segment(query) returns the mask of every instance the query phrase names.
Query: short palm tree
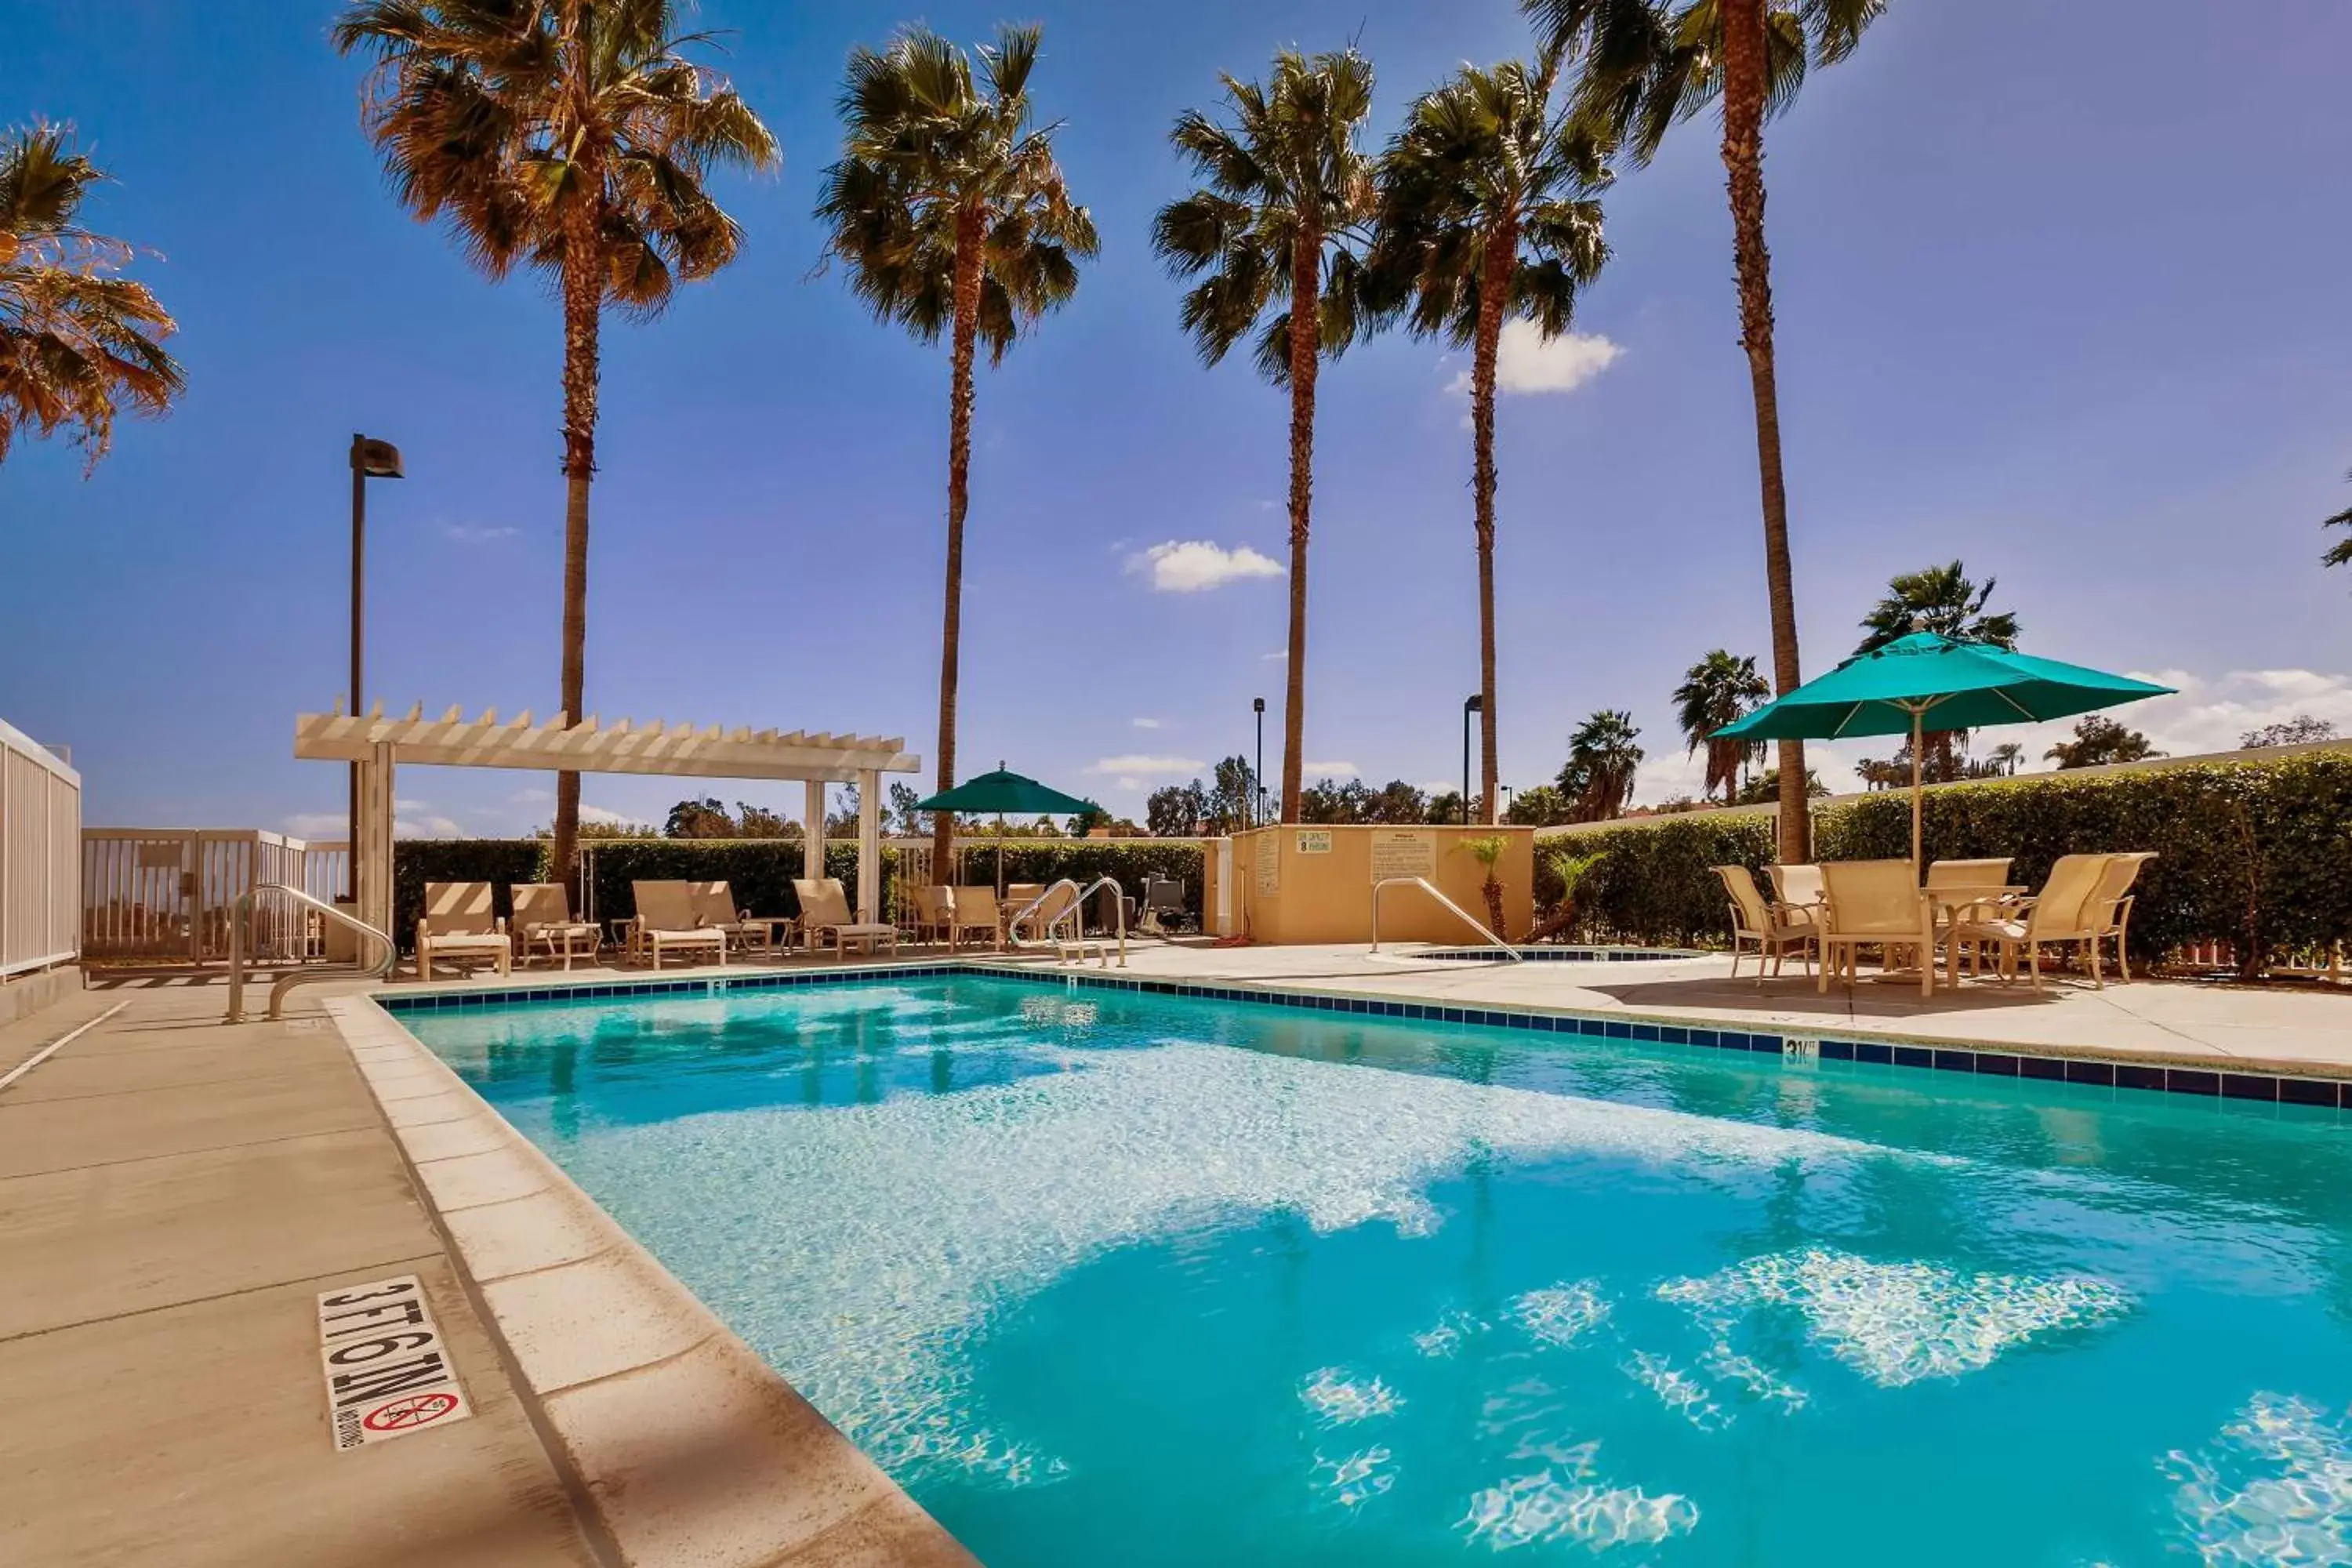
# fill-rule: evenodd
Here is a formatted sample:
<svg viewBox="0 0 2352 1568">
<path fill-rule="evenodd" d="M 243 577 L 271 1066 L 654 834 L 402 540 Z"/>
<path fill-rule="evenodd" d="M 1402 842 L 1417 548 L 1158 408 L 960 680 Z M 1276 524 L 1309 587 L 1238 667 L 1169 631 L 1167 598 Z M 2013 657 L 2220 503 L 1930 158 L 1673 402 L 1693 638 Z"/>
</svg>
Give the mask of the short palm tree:
<svg viewBox="0 0 2352 1568">
<path fill-rule="evenodd" d="M 713 200 L 707 183 L 715 168 L 773 169 L 781 157 L 775 139 L 733 88 L 684 53 L 702 37 L 676 31 L 673 0 L 362 0 L 340 16 L 331 34 L 339 51 L 373 56 L 361 113 L 398 199 L 421 221 L 447 219 L 466 257 L 495 281 L 521 265 L 541 272 L 555 285 L 563 318 L 563 471 L 567 479 L 560 702 L 569 723 L 583 718 L 590 485 L 593 475 L 602 314 L 608 306 L 639 320 L 660 314 L 679 281 L 710 278 L 740 251 L 740 226 Z M 578 834 L 579 775 L 559 773 L 552 850 L 561 875 L 572 875 Z"/>
<path fill-rule="evenodd" d="M 1801 683 L 1782 464 L 1769 257 L 1764 232 L 1763 128 L 1766 118 L 1795 101 L 1809 65 L 1832 65 L 1852 54 L 1865 28 L 1884 12 L 1885 0 L 1520 0 L 1546 41 L 1567 46 L 1580 63 L 1578 113 L 1640 164 L 1650 161 L 1670 129 L 1720 96 L 1722 106 L 1721 157 L 1727 170 L 1743 346 L 1751 374 L 1776 692 L 1786 693 Z M 1780 849 L 1784 862 L 1811 859 L 1802 742 L 1779 742 Z"/>
<path fill-rule="evenodd" d="M 1866 634 L 1855 651 L 1864 654 L 1906 635 L 1928 633 L 2014 648 L 2021 630 L 2017 616 L 2011 612 L 1989 612 L 1987 606 L 1998 582 L 1990 577 L 1980 587 L 1968 577 L 1962 561 L 1958 560 L 1891 578 L 1888 594 L 1874 605 L 1861 623 Z M 1954 754 L 1955 743 L 1965 742 L 1966 731 L 1932 731 L 1928 732 L 1921 767 L 1929 780 L 1941 783 L 1959 776 Z"/>
<path fill-rule="evenodd" d="M 1760 757 L 1761 743 L 1716 738 L 1716 732 L 1742 717 L 1771 694 L 1769 686 L 1759 673 L 1754 656 L 1735 657 L 1724 649 L 1715 649 L 1690 668 L 1674 693 L 1679 726 L 1686 741 L 1686 756 L 1703 746 L 1706 749 L 1706 795 L 1722 789 L 1727 805 L 1737 803 L 1740 768 Z"/>
<path fill-rule="evenodd" d="M 1602 710 L 1591 715 L 1570 737 L 1570 756 L 1557 782 L 1560 789 L 1577 799 L 1578 820 L 1608 820 L 1620 816 L 1631 800 L 1637 771 L 1645 752 L 1636 742 L 1640 731 L 1627 710 Z"/>
<path fill-rule="evenodd" d="M 1569 329 L 1580 289 L 1594 281 L 1608 256 L 1598 195 L 1609 179 L 1603 150 L 1592 137 L 1572 127 L 1552 101 L 1560 50 L 1548 47 L 1532 64 L 1514 61 L 1487 69 L 1465 66 L 1448 82 L 1418 99 L 1379 164 L 1379 230 L 1368 268 L 1374 307 L 1402 309 L 1415 336 L 1441 336 L 1472 352 L 1473 495 L 1480 616 L 1481 794 L 1486 821 L 1495 822 L 1499 800 L 1495 595 L 1496 366 L 1505 321 L 1530 320 L 1547 342 Z"/>
<path fill-rule="evenodd" d="M 980 76 L 962 50 L 922 27 L 906 29 L 885 50 L 855 49 L 838 108 L 845 130 L 842 157 L 830 167 L 816 216 L 829 229 L 826 256 L 845 262 L 854 291 L 884 321 L 898 322 L 927 343 L 950 334 L 951 379 L 946 559 L 937 763 L 940 790 L 954 785 L 963 538 L 967 512 L 976 344 L 984 340 L 995 364 L 1022 333 L 1076 293 L 1078 259 L 1097 254 L 1098 239 L 1088 209 L 1073 203 L 1052 148 L 1056 125 L 1035 126 L 1028 88 L 1042 37 L 1038 27 L 1006 27 L 979 53 Z M 950 813 L 933 816 L 933 865 L 949 865 L 955 825 Z"/>
<path fill-rule="evenodd" d="M 1307 57 L 1286 50 L 1276 56 L 1267 85 L 1223 78 L 1232 124 L 1223 126 L 1191 110 L 1179 116 L 1171 139 L 1206 184 L 1162 208 L 1154 221 L 1154 247 L 1178 278 L 1200 278 L 1184 298 L 1181 320 L 1212 365 L 1254 331 L 1255 364 L 1265 380 L 1290 388 L 1289 603 L 1281 821 L 1297 822 L 1302 782 L 1307 548 L 1310 530 L 1315 395 L 1320 361 L 1341 353 L 1359 332 L 1362 258 L 1375 201 L 1371 167 L 1358 142 L 1370 106 L 1374 77 L 1370 62 L 1351 50 Z"/>
<path fill-rule="evenodd" d="M 45 438 L 65 429 L 83 450 L 90 468 L 110 450 L 115 418 L 124 407 L 140 416 L 160 416 L 185 387 L 183 369 L 161 346 L 176 324 L 146 287 L 121 275 L 135 255 L 131 245 L 80 227 L 77 216 L 91 187 L 108 176 L 73 146 L 68 129 L 40 125 L 0 132 L 0 460 L 5 460 L 19 430 Z"/>
</svg>

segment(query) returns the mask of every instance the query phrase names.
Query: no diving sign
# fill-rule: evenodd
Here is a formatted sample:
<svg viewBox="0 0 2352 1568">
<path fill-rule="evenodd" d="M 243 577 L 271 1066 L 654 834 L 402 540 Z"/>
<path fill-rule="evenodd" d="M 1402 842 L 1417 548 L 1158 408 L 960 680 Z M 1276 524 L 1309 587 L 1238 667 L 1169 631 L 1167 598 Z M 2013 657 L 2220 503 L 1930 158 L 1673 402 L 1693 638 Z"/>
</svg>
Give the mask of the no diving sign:
<svg viewBox="0 0 2352 1568">
<path fill-rule="evenodd" d="M 416 1276 L 404 1276 L 320 1293 L 318 1300 L 320 1338 L 333 1442 L 341 1451 L 461 1420 L 471 1414 Z"/>
</svg>

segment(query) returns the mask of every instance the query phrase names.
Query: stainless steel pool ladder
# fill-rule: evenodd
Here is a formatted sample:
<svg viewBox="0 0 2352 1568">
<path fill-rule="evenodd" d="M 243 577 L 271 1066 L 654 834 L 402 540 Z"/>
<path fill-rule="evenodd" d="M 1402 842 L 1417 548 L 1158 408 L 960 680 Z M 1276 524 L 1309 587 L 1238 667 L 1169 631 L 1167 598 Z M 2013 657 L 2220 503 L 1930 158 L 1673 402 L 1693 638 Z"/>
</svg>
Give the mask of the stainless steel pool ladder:
<svg viewBox="0 0 2352 1568">
<path fill-rule="evenodd" d="M 1074 879 L 1063 879 L 1052 883 L 1006 921 L 1006 939 L 1013 947 L 1031 949 L 1053 947 L 1058 962 L 1073 959 L 1082 963 L 1086 955 L 1083 915 L 1086 900 L 1106 886 L 1114 892 L 1118 967 L 1127 967 L 1126 900 L 1121 884 L 1109 876 L 1102 876 L 1081 889 Z M 1069 910 L 1048 925 L 1044 941 L 1025 942 L 1018 935 L 1018 927 L 1065 886 L 1076 894 Z M 1104 967 L 1110 967 L 1108 952 L 1097 942 L 1095 945 Z M 1066 920 L 1072 934 L 1066 940 L 1053 933 Z"/>
<path fill-rule="evenodd" d="M 397 961 L 397 945 L 391 937 L 330 903 L 282 883 L 258 883 L 237 898 L 232 906 L 230 921 L 229 999 L 226 1023 L 242 1022 L 246 936 L 255 901 L 264 894 L 278 894 L 355 932 L 363 940 L 372 939 L 383 946 L 382 963 L 372 965 L 359 962 L 299 968 L 279 977 L 270 990 L 267 1016 L 271 1021 L 280 1017 L 285 994 L 297 984 L 353 975 L 367 975 L 381 980 L 388 979 Z"/>
<path fill-rule="evenodd" d="M 1380 948 L 1379 923 L 1381 895 L 1388 887 L 1402 884 L 1418 887 L 1474 930 L 1489 944 L 1513 962 L 1523 963 L 1526 956 L 1472 916 L 1424 878 L 1412 876 L 1385 878 L 1375 882 L 1372 893 L 1372 938 L 1370 951 L 1377 953 Z"/>
</svg>

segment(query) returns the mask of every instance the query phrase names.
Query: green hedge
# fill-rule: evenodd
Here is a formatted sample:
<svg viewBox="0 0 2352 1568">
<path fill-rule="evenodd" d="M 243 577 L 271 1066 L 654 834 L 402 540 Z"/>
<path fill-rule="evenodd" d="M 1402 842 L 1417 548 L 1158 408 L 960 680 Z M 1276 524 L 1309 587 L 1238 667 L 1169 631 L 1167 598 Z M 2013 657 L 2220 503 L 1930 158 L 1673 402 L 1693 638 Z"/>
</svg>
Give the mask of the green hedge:
<svg viewBox="0 0 2352 1568">
<path fill-rule="evenodd" d="M 1926 796 L 1922 846 L 1928 859 L 2013 855 L 2011 880 L 2038 887 L 2061 854 L 2138 849 L 2157 851 L 2137 883 L 2130 946 L 2142 959 L 2158 957 L 2193 941 L 2231 941 L 2250 971 L 2267 954 L 2352 940 L 2352 752 L 2307 752 L 2273 761 L 2202 764 L 2097 775 L 2049 774 L 1937 788 Z M 1738 862 L 1759 869 L 1776 857 L 1770 816 L 1685 818 L 1546 840 L 1609 854 L 1579 889 L 1580 933 L 1593 939 L 1680 942 L 1728 940 L 1728 919 L 1712 865 Z M 1908 792 L 1889 793 L 1815 811 L 1815 855 L 1822 859 L 1900 858 L 1909 854 Z"/>
<path fill-rule="evenodd" d="M 727 880 L 738 906 L 758 915 L 797 916 L 800 907 L 790 884 L 804 873 L 803 845 L 768 840 L 602 840 L 593 844 L 594 909 L 601 921 L 635 914 L 634 881 L 641 879 Z M 545 840 L 421 839 L 398 842 L 394 857 L 394 919 L 403 949 L 412 948 L 427 881 L 491 881 L 498 914 L 509 916 L 509 884 L 544 880 Z M 1139 897 L 1146 872 L 1182 881 L 1189 910 L 1198 919 L 1202 891 L 1202 849 L 1195 845 L 1141 844 L 1113 839 L 1011 843 L 1004 849 L 1006 881 L 1050 882 L 1069 877 L 1084 883 L 1110 875 Z M 855 842 L 829 841 L 825 852 L 825 871 L 841 881 L 854 908 L 857 891 L 857 855 Z M 966 872 L 975 882 L 993 879 L 994 850 L 980 847 L 965 854 Z M 887 888 L 898 874 L 898 853 L 886 845 L 882 857 Z"/>
</svg>

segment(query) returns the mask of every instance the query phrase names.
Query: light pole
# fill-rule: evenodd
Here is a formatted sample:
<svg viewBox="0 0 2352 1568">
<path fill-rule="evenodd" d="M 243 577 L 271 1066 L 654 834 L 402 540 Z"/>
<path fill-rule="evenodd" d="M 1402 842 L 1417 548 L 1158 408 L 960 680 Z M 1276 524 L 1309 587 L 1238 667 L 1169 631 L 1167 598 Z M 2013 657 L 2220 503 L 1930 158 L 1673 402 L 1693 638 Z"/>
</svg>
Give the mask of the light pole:
<svg viewBox="0 0 2352 1568">
<path fill-rule="evenodd" d="M 1255 699 L 1253 704 L 1256 731 L 1255 758 L 1250 792 L 1251 822 L 1253 826 L 1262 825 L 1264 795 L 1263 777 L 1263 732 L 1265 700 L 1262 696 Z"/>
<path fill-rule="evenodd" d="M 351 638 L 350 713 L 356 718 L 362 713 L 363 684 L 363 594 L 365 481 L 368 478 L 402 479 L 404 474 L 400 452 L 391 443 L 353 433 L 349 458 L 352 475 Z M 345 897 L 354 899 L 358 837 L 360 765 L 355 762 L 350 764 Z"/>
<path fill-rule="evenodd" d="M 1473 717 L 1483 713 L 1483 694 L 1473 694 L 1465 700 L 1464 706 L 1463 751 L 1463 784 L 1461 797 L 1462 824 L 1467 827 L 1471 820 L 1470 774 L 1471 767 L 1471 738 Z"/>
<path fill-rule="evenodd" d="M 1503 801 L 1503 816 L 1507 820 L 1510 807 L 1511 798 L 1514 793 L 1514 786 L 1504 784 L 1498 786 Z"/>
</svg>

